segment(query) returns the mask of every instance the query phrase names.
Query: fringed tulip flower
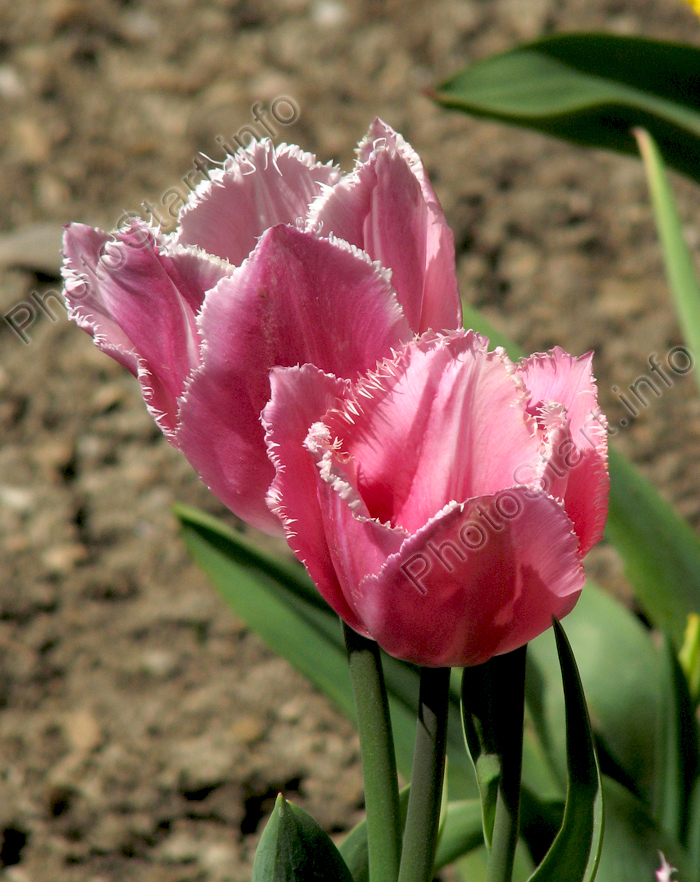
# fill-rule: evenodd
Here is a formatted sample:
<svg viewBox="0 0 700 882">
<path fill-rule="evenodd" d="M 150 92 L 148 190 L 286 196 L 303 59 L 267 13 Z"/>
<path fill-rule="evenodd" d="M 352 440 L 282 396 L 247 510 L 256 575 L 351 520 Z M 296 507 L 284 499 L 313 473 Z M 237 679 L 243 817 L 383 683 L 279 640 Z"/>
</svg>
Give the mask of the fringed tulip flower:
<svg viewBox="0 0 700 882">
<path fill-rule="evenodd" d="M 457 328 L 461 323 L 452 236 L 417 155 L 393 130 L 377 119 L 360 145 L 355 171 L 346 176 L 296 147 L 275 147 L 268 141 L 257 143 L 229 158 L 196 189 L 182 211 L 178 231 L 168 238 L 137 220 L 110 235 L 77 223 L 67 227 L 64 239 L 65 294 L 72 319 L 94 336 L 95 343 L 138 377 L 148 407 L 169 440 L 183 452 L 215 494 L 240 517 L 266 532 L 281 532 L 281 522 L 266 504 L 266 492 L 276 473 L 267 455 L 260 415 L 270 396 L 270 369 L 308 363 L 343 380 L 354 381 L 405 342 L 426 329 Z"/>
<path fill-rule="evenodd" d="M 488 352 L 488 341 L 471 331 L 446 334 L 426 333 L 353 382 L 330 375 L 309 364 L 272 370 L 272 396 L 263 414 L 269 451 L 277 469 L 268 502 L 284 523 L 289 544 L 307 568 L 325 599 L 353 629 L 376 640 L 390 654 L 423 666 L 469 666 L 522 646 L 572 610 L 583 586 L 582 556 L 601 536 L 606 516 L 608 488 L 606 424 L 599 412 L 590 355 L 575 359 L 560 349 L 513 364 L 503 351 Z"/>
<path fill-rule="evenodd" d="M 257 142 L 234 156 L 198 187 L 181 213 L 177 234 L 166 237 L 137 220 L 110 235 L 75 223 L 64 234 L 65 293 L 72 319 L 94 336 L 95 343 L 138 377 L 147 405 L 168 439 L 186 456 L 213 491 L 235 514 L 264 531 L 283 533 L 329 603 L 353 629 L 378 641 L 389 653 L 424 666 L 473 665 L 523 645 L 573 608 L 583 583 L 582 557 L 601 535 L 607 509 L 607 436 L 588 357 L 575 359 L 558 349 L 514 365 L 502 351 L 489 352 L 486 339 L 462 330 L 455 273 L 453 239 L 418 157 L 401 137 L 377 119 L 360 145 L 355 170 L 346 176 L 296 148 Z"/>
</svg>

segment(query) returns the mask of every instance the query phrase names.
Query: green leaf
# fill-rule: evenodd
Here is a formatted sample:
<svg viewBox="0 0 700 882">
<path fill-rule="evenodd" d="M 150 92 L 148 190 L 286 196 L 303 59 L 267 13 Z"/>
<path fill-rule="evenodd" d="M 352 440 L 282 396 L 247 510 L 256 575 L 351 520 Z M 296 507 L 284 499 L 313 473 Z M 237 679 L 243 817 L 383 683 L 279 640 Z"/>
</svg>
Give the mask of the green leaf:
<svg viewBox="0 0 700 882">
<path fill-rule="evenodd" d="M 331 879 L 338 882 L 353 882 L 350 872 L 333 842 L 313 818 L 297 806 L 285 800 L 281 792 L 277 798 L 272 814 L 264 830 L 255 855 L 251 882 L 326 882 Z"/>
<path fill-rule="evenodd" d="M 630 154 L 637 153 L 630 130 L 637 125 L 648 130 L 657 141 L 669 165 L 700 182 L 700 49 L 693 46 L 610 34 L 584 33 L 559 35 L 540 40 L 474 64 L 438 87 L 434 95 L 443 106 L 552 134 L 578 144 Z"/>
<path fill-rule="evenodd" d="M 609 451 L 609 468 L 611 483 L 608 518 L 604 536 L 614 545 L 624 562 L 626 575 L 646 613 L 658 628 L 669 633 L 676 645 L 682 645 L 687 617 L 691 612 L 700 612 L 700 539 L 685 522 L 631 463 L 612 447 Z M 518 346 L 501 334 L 474 308 L 463 304 L 464 324 L 489 337 L 493 345 L 503 345 L 511 358 L 517 361 L 523 354 Z"/>
<path fill-rule="evenodd" d="M 687 618 L 691 612 L 700 612 L 700 540 L 688 525 L 658 493 L 654 487 L 621 455 L 611 448 L 609 460 L 611 487 L 608 518 L 605 535 L 621 555 L 625 565 L 625 572 L 642 606 L 656 627 L 669 633 L 676 645 L 682 645 Z"/>
<path fill-rule="evenodd" d="M 190 552 L 231 607 L 274 651 L 285 658 L 330 698 L 347 715 L 354 720 L 355 714 L 345 648 L 337 615 L 322 598 L 303 568 L 293 562 L 289 563 L 264 552 L 243 536 L 236 534 L 220 521 L 189 506 L 177 505 L 174 510 L 182 525 L 184 538 Z M 418 695 L 419 673 L 417 668 L 381 654 L 389 698 L 398 768 L 405 779 L 410 779 L 415 735 L 415 718 Z M 471 798 L 477 793 L 472 767 L 464 749 L 458 697 L 451 699 L 448 740 L 450 791 L 456 798 Z"/>
<path fill-rule="evenodd" d="M 595 882 L 652 882 L 660 865 L 659 851 L 663 852 L 672 865 L 678 869 L 677 879 L 681 882 L 697 882 L 698 876 L 691 872 L 688 856 L 680 845 L 657 826 L 643 804 L 628 790 L 616 782 L 604 777 L 603 784 L 605 807 L 605 832 L 602 852 Z"/>
<path fill-rule="evenodd" d="M 626 785 L 634 787 L 648 805 L 652 805 L 659 765 L 653 734 L 658 731 L 662 712 L 662 660 L 647 631 L 627 609 L 589 580 L 585 586 L 576 607 L 565 619 L 567 633 L 573 649 L 602 754 L 599 758 L 603 769 Z M 564 697 L 561 690 L 558 656 L 553 632 L 548 631 L 529 644 L 526 689 L 529 712 L 558 779 L 563 782 L 566 776 L 566 740 L 561 721 L 564 714 Z"/>
<path fill-rule="evenodd" d="M 671 836 L 682 844 L 687 842 L 687 830 L 691 797 L 700 766 L 699 732 L 687 682 L 670 639 L 666 638 L 664 642 L 664 705 L 659 742 L 659 763 L 658 786 L 655 803 L 655 814 L 661 827 Z"/>
<path fill-rule="evenodd" d="M 642 129 L 635 129 L 634 133 L 643 159 L 665 262 L 666 272 L 683 335 L 696 361 L 700 356 L 700 288 L 697 281 L 692 257 L 683 237 L 682 228 L 662 157 L 654 140 L 648 132 Z M 700 372 L 696 372 L 695 378 L 700 389 Z"/>
<path fill-rule="evenodd" d="M 566 714 L 566 735 L 568 786 L 562 826 L 545 858 L 531 877 L 531 882 L 587 882 L 594 879 L 600 855 L 603 827 L 602 783 L 595 750 L 593 736 L 582 686 L 572 651 L 561 625 L 555 619 L 554 630 L 562 677 Z"/>
<path fill-rule="evenodd" d="M 483 844 L 482 814 L 481 803 L 479 799 L 448 802 L 446 811 L 445 820 L 438 845 L 435 863 L 435 872 L 444 867 Z"/>
</svg>

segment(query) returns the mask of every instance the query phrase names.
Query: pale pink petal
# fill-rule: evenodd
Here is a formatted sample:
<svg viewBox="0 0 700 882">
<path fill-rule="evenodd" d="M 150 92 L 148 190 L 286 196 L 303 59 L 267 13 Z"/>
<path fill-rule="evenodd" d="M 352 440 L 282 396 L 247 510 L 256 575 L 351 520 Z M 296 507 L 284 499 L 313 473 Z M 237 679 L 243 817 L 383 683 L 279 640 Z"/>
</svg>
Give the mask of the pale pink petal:
<svg viewBox="0 0 700 882">
<path fill-rule="evenodd" d="M 512 376 L 512 366 L 503 352 L 488 352 L 488 341 L 473 332 L 458 331 L 446 336 L 427 335 L 407 345 L 393 360 L 385 362 L 375 374 L 359 381 L 351 397 L 325 419 L 331 434 L 341 440 L 341 452 L 354 458 L 358 464 L 358 489 L 372 517 L 414 533 L 449 502 L 490 494 L 519 483 L 515 473 L 524 462 L 537 469 L 541 444 L 532 418 L 525 412 L 524 391 Z"/>
<path fill-rule="evenodd" d="M 271 397 L 263 412 L 262 422 L 265 428 L 268 454 L 277 472 L 267 494 L 269 509 L 281 519 L 289 546 L 305 566 L 321 594 L 343 619 L 360 632 L 364 627 L 346 600 L 333 565 L 318 499 L 319 472 L 315 458 L 304 445 L 310 426 L 321 418 L 347 391 L 348 383 L 307 364 L 301 367 L 276 368 L 270 373 Z"/>
<path fill-rule="evenodd" d="M 249 261 L 209 293 L 198 323 L 204 342 L 202 366 L 194 375 L 181 406 L 181 426 L 177 439 L 185 454 L 217 496 L 239 516 L 263 530 L 279 531 L 279 521 L 265 505 L 265 494 L 274 477 L 274 469 L 267 457 L 259 416 L 270 396 L 269 372 L 273 367 L 312 363 L 322 371 L 348 380 L 375 366 L 378 360 L 411 336 L 389 283 L 363 255 L 352 252 L 349 247 L 283 225 L 265 232 Z"/>
<path fill-rule="evenodd" d="M 239 267 L 254 249 L 257 239 L 270 227 L 281 223 L 294 225 L 298 219 L 305 220 L 309 204 L 315 199 L 324 187 L 334 184 L 340 177 L 338 169 L 330 165 L 318 163 L 314 157 L 295 146 L 282 145 L 276 148 L 269 139 L 254 143 L 227 158 L 222 169 L 211 172 L 209 178 L 199 185 L 180 214 L 180 227 L 175 239 L 178 244 L 195 245 Z"/>
<path fill-rule="evenodd" d="M 454 239 L 418 156 L 403 139 L 377 119 L 370 130 L 371 142 L 363 142 L 360 148 L 360 159 L 355 171 L 319 197 L 309 211 L 308 227 L 325 236 L 331 233 L 366 251 L 370 256 L 392 271 L 392 283 L 411 327 L 416 332 L 461 328 L 461 307 L 455 272 Z"/>
<path fill-rule="evenodd" d="M 581 553 L 585 554 L 601 538 L 607 515 L 609 488 L 609 476 L 607 466 L 607 423 L 598 406 L 597 391 L 591 368 L 592 352 L 577 359 L 558 347 L 550 353 L 533 355 L 518 366 L 517 373 L 528 389 L 531 397 L 528 410 L 536 416 L 542 428 L 553 403 L 564 406 L 569 430 L 559 433 L 556 440 L 551 440 L 546 458 L 552 462 L 547 473 L 555 485 L 549 484 L 549 492 L 563 499 L 566 510 L 573 523 L 581 544 Z"/>
<path fill-rule="evenodd" d="M 164 252 L 151 229 L 141 221 L 132 221 L 129 226 L 109 236 L 82 227 L 75 231 L 70 227 L 65 233 L 67 273 L 66 297 L 79 324 L 92 330 L 97 345 L 114 355 L 122 352 L 128 357 L 119 359 L 138 375 L 147 404 L 165 432 L 171 435 L 177 423 L 177 400 L 191 371 L 199 365 L 199 341 L 195 318 L 208 287 L 214 286 L 232 268 L 203 254 L 178 249 L 170 255 Z"/>
<path fill-rule="evenodd" d="M 448 507 L 402 545 L 400 553 L 389 558 L 381 572 L 366 577 L 359 585 L 354 604 L 368 631 L 390 655 L 422 665 L 462 667 L 481 664 L 493 656 L 517 649 L 550 627 L 553 615 L 560 619 L 573 609 L 585 581 L 577 549 L 577 539 L 562 507 L 549 496 L 522 488 L 513 488 L 495 495 Z M 347 550 L 360 558 L 367 553 L 362 546 Z"/>
</svg>

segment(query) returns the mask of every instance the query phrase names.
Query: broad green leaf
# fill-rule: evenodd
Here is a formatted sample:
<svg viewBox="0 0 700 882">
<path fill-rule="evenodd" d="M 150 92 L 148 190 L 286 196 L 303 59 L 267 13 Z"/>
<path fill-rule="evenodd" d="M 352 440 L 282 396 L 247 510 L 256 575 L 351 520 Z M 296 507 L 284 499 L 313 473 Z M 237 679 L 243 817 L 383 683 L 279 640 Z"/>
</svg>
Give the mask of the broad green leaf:
<svg viewBox="0 0 700 882">
<path fill-rule="evenodd" d="M 678 868 L 677 882 L 698 882 L 698 876 L 692 874 L 688 857 L 683 848 L 655 824 L 650 814 L 643 805 L 630 791 L 611 779 L 604 777 L 603 786 L 605 805 L 605 829 L 603 846 L 595 882 L 654 882 L 656 870 L 660 867 L 659 851 L 663 852 L 672 865 Z"/>
<path fill-rule="evenodd" d="M 584 588 L 576 607 L 565 619 L 566 630 L 574 652 L 601 752 L 599 759 L 603 770 L 636 789 L 648 805 L 652 804 L 659 761 L 653 735 L 659 728 L 662 710 L 662 660 L 647 631 L 629 611 L 589 580 Z M 566 774 L 565 734 L 561 724 L 564 712 L 564 697 L 559 686 L 559 667 L 554 635 L 550 630 L 531 642 L 528 652 L 529 661 L 526 691 L 529 712 L 559 780 L 564 781 Z"/>
<path fill-rule="evenodd" d="M 590 882 L 594 879 L 600 855 L 603 827 L 603 811 L 602 782 L 596 756 L 593 736 L 582 686 L 571 647 L 560 624 L 555 620 L 554 630 L 561 671 L 565 703 L 568 786 L 562 825 L 549 851 L 532 876 L 530 882 L 559 882 L 565 878 L 568 882 Z"/>
<path fill-rule="evenodd" d="M 482 813 L 480 799 L 448 802 L 443 828 L 438 846 L 435 862 L 435 872 L 452 863 L 460 857 L 483 844 Z"/>
<path fill-rule="evenodd" d="M 676 645 L 682 645 L 687 618 L 691 612 L 700 612 L 700 540 L 689 526 L 659 494 L 651 484 L 621 455 L 611 447 L 609 461 L 611 488 L 609 510 L 605 536 L 615 547 L 624 561 L 626 575 L 644 609 L 656 627 L 669 633 Z"/>
<path fill-rule="evenodd" d="M 189 506 L 177 505 L 175 511 L 181 522 L 186 543 L 193 556 L 237 614 L 277 653 L 284 657 L 321 690 L 350 718 L 354 720 L 354 706 L 344 643 L 338 617 L 322 598 L 303 568 L 266 553 L 216 519 Z M 398 768 L 404 778 L 410 779 L 414 742 L 419 676 L 418 669 L 383 654 L 383 664 L 390 704 Z M 450 793 L 457 798 L 471 798 L 477 793 L 472 767 L 464 749 L 458 697 L 451 699 L 448 735 Z"/>
<path fill-rule="evenodd" d="M 682 645 L 687 617 L 691 612 L 700 612 L 700 540 L 689 526 L 659 494 L 653 486 L 612 446 L 609 452 L 609 468 L 611 480 L 610 501 L 605 537 L 614 545 L 624 562 L 626 575 L 646 612 L 657 627 L 669 633 L 676 645 Z M 497 345 L 502 345 L 515 361 L 523 355 L 518 346 L 501 334 L 474 308 L 463 304 L 464 324 L 487 336 Z"/>
<path fill-rule="evenodd" d="M 638 125 L 650 131 L 670 166 L 696 180 L 700 180 L 700 49 L 694 46 L 602 33 L 582 33 L 553 36 L 477 62 L 438 87 L 434 96 L 444 106 L 551 134 L 582 145 L 635 155 L 635 142 L 629 130 Z"/>
<path fill-rule="evenodd" d="M 277 798 L 272 814 L 264 830 L 255 855 L 251 882 L 326 882 L 331 879 L 335 882 L 353 882 L 350 872 L 333 842 L 313 818 L 297 806 L 285 800 L 281 792 Z"/>
<path fill-rule="evenodd" d="M 644 163 L 663 253 L 667 276 L 683 335 L 696 362 L 700 355 L 700 288 L 697 282 L 693 260 L 684 239 L 680 220 L 661 154 L 651 135 L 643 129 L 635 129 L 635 134 Z M 695 378 L 700 389 L 700 372 L 695 372 Z"/>
<path fill-rule="evenodd" d="M 488 851 L 483 843 L 479 848 L 473 849 L 457 861 L 453 866 L 452 871 L 460 882 L 487 882 L 488 866 Z M 513 870 L 512 882 L 526 882 L 529 878 L 535 867 L 524 841 L 520 840 L 516 849 L 515 860 Z"/>
<path fill-rule="evenodd" d="M 699 732 L 686 678 L 679 663 L 672 642 L 666 638 L 663 652 L 664 666 L 663 696 L 664 704 L 660 728 L 658 785 L 655 802 L 655 813 L 660 827 L 681 844 L 685 844 L 690 810 L 691 797 L 700 766 Z"/>
</svg>

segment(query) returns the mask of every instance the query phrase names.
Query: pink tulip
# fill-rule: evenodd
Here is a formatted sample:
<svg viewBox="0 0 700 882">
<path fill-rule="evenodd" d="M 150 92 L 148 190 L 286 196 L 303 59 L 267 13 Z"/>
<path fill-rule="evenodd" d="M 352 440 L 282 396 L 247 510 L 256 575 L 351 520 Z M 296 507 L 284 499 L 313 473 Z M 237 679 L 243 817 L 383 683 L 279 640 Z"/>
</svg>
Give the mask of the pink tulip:
<svg viewBox="0 0 700 882">
<path fill-rule="evenodd" d="M 582 556 L 601 536 L 606 514 L 608 489 L 606 424 L 598 408 L 590 354 L 576 359 L 558 349 L 514 365 L 502 351 L 488 352 L 488 341 L 471 331 L 421 335 L 358 379 L 340 379 L 310 364 L 275 368 L 271 374 L 272 394 L 263 414 L 269 451 L 277 472 L 267 500 L 284 524 L 289 544 L 306 566 L 323 596 L 349 625 L 401 659 L 429 666 L 472 666 L 525 644 L 573 609 L 583 584 Z"/>
<path fill-rule="evenodd" d="M 231 157 L 196 189 L 181 213 L 179 230 L 166 237 L 137 220 L 110 235 L 77 223 L 67 227 L 64 239 L 65 294 L 72 318 L 93 336 L 96 344 L 138 376 L 147 405 L 170 441 L 181 449 L 214 493 L 239 516 L 266 532 L 281 532 L 280 520 L 266 505 L 266 492 L 276 473 L 267 453 L 260 415 L 270 396 L 270 371 L 274 368 L 308 364 L 341 380 L 354 381 L 422 330 L 460 327 L 461 311 L 455 276 L 453 238 L 418 157 L 399 135 L 377 119 L 360 147 L 356 169 L 348 176 L 294 147 L 257 143 Z"/>
</svg>

